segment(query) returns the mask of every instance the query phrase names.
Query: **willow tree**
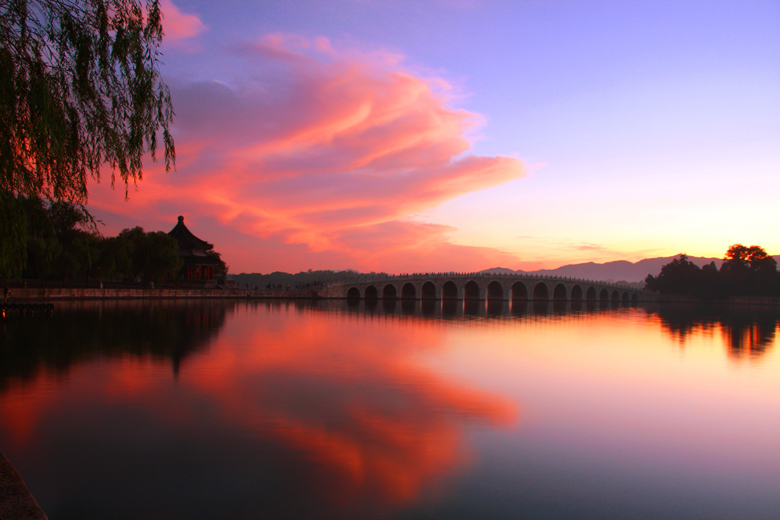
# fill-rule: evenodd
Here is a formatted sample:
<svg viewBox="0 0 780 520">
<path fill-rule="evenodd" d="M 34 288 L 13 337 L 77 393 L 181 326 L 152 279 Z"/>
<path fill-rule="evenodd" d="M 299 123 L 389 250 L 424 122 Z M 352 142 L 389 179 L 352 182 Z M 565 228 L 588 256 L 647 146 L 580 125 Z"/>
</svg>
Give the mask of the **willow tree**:
<svg viewBox="0 0 780 520">
<path fill-rule="evenodd" d="M 102 172 L 109 172 L 112 187 L 119 178 L 125 189 L 142 178 L 142 159 L 147 152 L 155 160 L 158 148 L 163 148 L 166 172 L 173 167 L 175 159 L 174 143 L 168 127 L 174 117 L 169 91 L 160 78 L 158 49 L 163 37 L 161 12 L 157 0 L 0 0 L 0 211 L 5 229 L 0 232 L 0 274 L 18 275 L 24 253 L 24 217 L 14 199 L 21 197 L 37 197 L 53 201 L 66 201 L 83 207 L 87 201 L 89 177 L 99 180 Z"/>
</svg>

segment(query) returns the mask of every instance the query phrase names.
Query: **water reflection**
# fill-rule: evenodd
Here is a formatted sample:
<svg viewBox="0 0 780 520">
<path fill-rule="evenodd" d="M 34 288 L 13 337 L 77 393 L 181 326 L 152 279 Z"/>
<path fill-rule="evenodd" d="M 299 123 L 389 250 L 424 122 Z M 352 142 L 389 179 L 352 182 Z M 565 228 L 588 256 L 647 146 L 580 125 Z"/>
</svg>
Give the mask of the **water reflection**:
<svg viewBox="0 0 780 520">
<path fill-rule="evenodd" d="M 693 306 L 626 307 L 608 302 L 338 301 L 234 301 L 63 303 L 50 320 L 4 320 L 0 325 L 0 447 L 16 464 L 51 518 L 358 518 L 405 517 L 446 518 L 587 517 L 664 518 L 672 516 L 734 517 L 736 512 L 770 511 L 776 492 L 780 463 L 775 455 L 777 434 L 776 357 L 767 354 L 776 340 L 778 311 L 745 307 L 705 311 Z M 762 359 L 737 370 L 723 361 L 723 350 L 691 347 L 682 357 L 671 343 L 700 345 L 702 337 L 724 344 L 732 358 Z M 750 500 L 732 501 L 739 492 Z"/>
<path fill-rule="evenodd" d="M 703 333 L 711 336 L 718 331 L 722 334 L 730 356 L 735 359 L 761 357 L 774 345 L 778 323 L 780 319 L 780 310 L 774 307 L 754 306 L 735 306 L 674 304 L 651 306 L 648 311 L 651 315 L 657 317 L 669 335 L 682 345 L 694 334 Z"/>
<path fill-rule="evenodd" d="M 615 301 L 541 301 L 469 300 L 348 300 L 328 303 L 327 309 L 356 314 L 391 316 L 416 316 L 421 319 L 462 320 L 477 318 L 486 320 L 511 318 L 516 319 L 565 318 L 636 309 L 661 323 L 663 329 L 679 344 L 685 344 L 688 337 L 698 334 L 712 335 L 719 331 L 723 336 L 731 359 L 757 358 L 765 354 L 775 343 L 777 327 L 780 320 L 780 309 L 772 307 L 681 304 L 638 304 Z"/>
<path fill-rule="evenodd" d="M 362 300 L 361 299 L 330 302 L 329 306 L 348 309 L 353 312 L 381 313 L 391 315 L 399 312 L 406 315 L 417 315 L 425 317 L 450 318 L 497 316 L 515 315 L 520 316 L 533 314 L 538 315 L 560 315 L 584 312 L 595 312 L 631 308 L 636 308 L 637 304 L 607 301 L 521 300 L 516 301 L 498 300 L 455 300 L 449 299 L 439 300 L 427 299 L 421 300 L 389 299 L 385 300 L 371 299 Z"/>
<path fill-rule="evenodd" d="M 112 517 L 213 518 L 375 518 L 431 495 L 444 477 L 457 474 L 467 461 L 462 432 L 471 422 L 505 427 L 517 422 L 517 404 L 501 396 L 483 391 L 413 360 L 423 350 L 436 350 L 444 344 L 444 330 L 415 327 L 414 322 L 377 331 L 370 321 L 336 318 L 319 310 L 329 306 L 275 301 L 231 303 L 119 305 L 65 305 L 50 323 L 5 323 L 1 362 L 4 385 L 0 387 L 0 440 L 36 491 L 36 498 L 52 518 Z M 165 377 L 149 359 L 169 359 L 177 375 Z M 380 312 L 403 315 L 418 309 L 382 303 Z M 22 343 L 32 354 L 23 355 Z"/>
<path fill-rule="evenodd" d="M 207 348 L 225 322 L 227 316 L 234 308 L 236 302 L 215 302 L 199 300 L 182 301 L 162 300 L 158 301 L 123 301 L 103 302 L 91 301 L 57 305 L 52 317 L 46 318 L 41 317 L 0 320 L 0 390 L 15 379 L 31 379 L 41 368 L 64 376 L 72 366 L 96 358 L 134 356 L 169 361 L 174 374 L 178 373 L 184 360 L 195 352 Z"/>
</svg>

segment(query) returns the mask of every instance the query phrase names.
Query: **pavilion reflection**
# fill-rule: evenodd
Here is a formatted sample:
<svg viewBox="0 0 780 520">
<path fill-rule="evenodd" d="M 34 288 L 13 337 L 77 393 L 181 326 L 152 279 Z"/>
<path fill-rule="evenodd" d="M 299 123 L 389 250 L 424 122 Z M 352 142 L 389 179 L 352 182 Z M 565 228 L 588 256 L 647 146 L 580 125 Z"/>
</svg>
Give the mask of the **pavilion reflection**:
<svg viewBox="0 0 780 520">
<path fill-rule="evenodd" d="M 52 317 L 0 320 L 0 390 L 12 379 L 30 379 L 41 369 L 64 375 L 74 366 L 96 358 L 132 356 L 170 362 L 174 374 L 178 374 L 184 361 L 193 353 L 206 349 L 222 327 L 235 306 L 235 302 L 216 302 L 200 300 L 140 300 L 136 301 L 87 301 L 58 304 Z"/>
</svg>

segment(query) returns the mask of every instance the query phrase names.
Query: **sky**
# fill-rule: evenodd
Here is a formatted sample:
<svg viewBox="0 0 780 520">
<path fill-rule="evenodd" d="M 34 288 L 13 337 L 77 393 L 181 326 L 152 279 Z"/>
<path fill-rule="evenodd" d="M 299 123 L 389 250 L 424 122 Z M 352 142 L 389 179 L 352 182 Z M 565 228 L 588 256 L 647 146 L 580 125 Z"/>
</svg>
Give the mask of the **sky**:
<svg viewBox="0 0 780 520">
<path fill-rule="evenodd" d="M 636 260 L 683 254 L 721 258 L 731 244 L 760 245 L 771 254 L 780 254 L 778 206 L 780 177 L 780 1 L 664 0 L 367 0 L 225 1 L 163 0 L 162 77 L 171 90 L 175 115 L 176 171 L 165 173 L 162 163 L 145 160 L 143 178 L 126 193 L 122 185 L 112 189 L 107 175 L 90 185 L 89 207 L 108 237 L 136 225 L 148 231 L 170 231 L 181 214 L 193 234 L 213 244 L 233 273 L 341 269 L 397 273 L 480 270 L 495 267 L 530 270 L 591 261 Z"/>
</svg>

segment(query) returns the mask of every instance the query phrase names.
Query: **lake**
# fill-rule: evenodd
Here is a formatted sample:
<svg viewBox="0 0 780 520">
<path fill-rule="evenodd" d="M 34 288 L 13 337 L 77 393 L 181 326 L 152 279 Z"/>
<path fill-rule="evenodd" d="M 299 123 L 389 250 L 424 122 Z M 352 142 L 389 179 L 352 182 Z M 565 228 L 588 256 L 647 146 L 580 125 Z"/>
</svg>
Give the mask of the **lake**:
<svg viewBox="0 0 780 520">
<path fill-rule="evenodd" d="M 627 518 L 780 518 L 780 356 L 777 337 L 780 310 L 757 307 L 650 306 L 607 308 L 547 304 L 394 302 L 188 301 L 58 302 L 52 317 L 0 319 L 0 445 L 50 519 L 120 519 Z"/>
</svg>

